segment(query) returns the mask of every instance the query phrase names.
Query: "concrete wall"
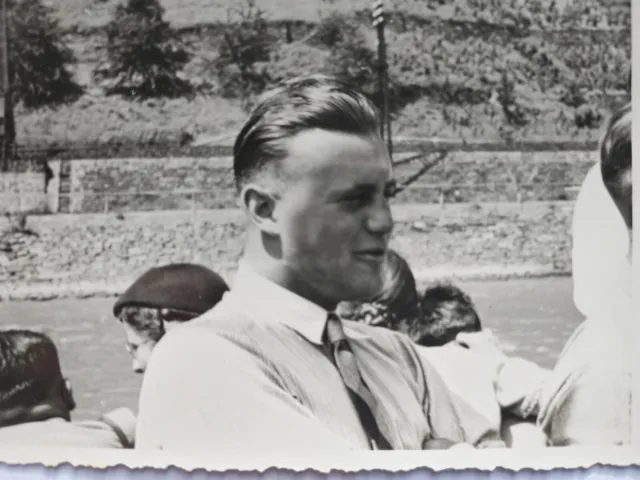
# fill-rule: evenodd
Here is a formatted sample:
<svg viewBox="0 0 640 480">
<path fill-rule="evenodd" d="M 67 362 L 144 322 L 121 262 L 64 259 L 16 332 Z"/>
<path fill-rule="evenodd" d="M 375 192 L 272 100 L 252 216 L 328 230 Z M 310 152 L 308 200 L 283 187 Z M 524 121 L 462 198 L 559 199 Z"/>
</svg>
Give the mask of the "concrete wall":
<svg viewBox="0 0 640 480">
<path fill-rule="evenodd" d="M 49 189 L 52 195 L 48 195 L 45 191 L 45 177 L 44 173 L 25 172 L 27 173 L 5 172 L 7 173 L 0 173 L 0 213 L 47 213 L 51 211 L 52 203 L 56 195 Z"/>
</svg>

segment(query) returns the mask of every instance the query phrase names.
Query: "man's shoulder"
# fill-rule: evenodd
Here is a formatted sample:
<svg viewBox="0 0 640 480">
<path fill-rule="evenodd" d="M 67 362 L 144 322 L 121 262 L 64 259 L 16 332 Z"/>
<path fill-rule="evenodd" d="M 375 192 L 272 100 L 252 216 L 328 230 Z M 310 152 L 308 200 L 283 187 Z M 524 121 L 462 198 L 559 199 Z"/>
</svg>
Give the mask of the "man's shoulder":
<svg viewBox="0 0 640 480">
<path fill-rule="evenodd" d="M 388 355 L 386 356 L 398 361 L 404 365 L 408 363 L 417 364 L 420 360 L 416 350 L 416 346 L 407 335 L 402 333 L 393 331 L 384 327 L 373 326 L 357 321 L 344 320 L 345 331 L 348 337 L 353 340 L 366 342 L 374 345 L 379 352 Z"/>
<path fill-rule="evenodd" d="M 413 349 L 413 344 L 409 338 L 409 337 L 404 334 L 394 331 L 384 327 L 373 326 L 362 322 L 350 320 L 342 320 L 347 335 L 356 339 L 368 339 L 373 342 L 380 343 L 390 346 L 393 345 L 410 345 Z"/>
<path fill-rule="evenodd" d="M 188 363 L 195 368 L 199 365 L 223 365 L 227 365 L 233 361 L 240 362 L 238 368 L 248 367 L 247 362 L 263 364 L 267 363 L 269 346 L 280 345 L 279 341 L 291 333 L 282 325 L 273 325 L 260 321 L 238 310 L 219 304 L 220 308 L 216 307 L 197 318 L 173 329 L 164 336 L 154 349 L 147 373 L 158 364 L 162 364 L 166 367 L 174 363 Z"/>
</svg>

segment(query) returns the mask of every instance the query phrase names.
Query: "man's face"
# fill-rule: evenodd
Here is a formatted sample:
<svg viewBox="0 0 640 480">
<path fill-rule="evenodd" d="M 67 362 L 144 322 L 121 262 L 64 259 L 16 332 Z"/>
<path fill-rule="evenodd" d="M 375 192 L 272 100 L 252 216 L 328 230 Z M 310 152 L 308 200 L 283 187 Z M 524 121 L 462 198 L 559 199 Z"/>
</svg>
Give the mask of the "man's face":
<svg viewBox="0 0 640 480">
<path fill-rule="evenodd" d="M 357 301 L 369 299 L 382 289 L 383 264 L 393 223 L 388 200 L 395 192 L 391 162 L 384 145 L 378 136 L 365 137 L 321 130 L 307 130 L 293 137 L 287 144 L 289 156 L 283 160 L 282 171 L 285 176 L 284 187 L 275 203 L 274 216 L 281 242 L 282 259 L 289 274 L 315 302 L 328 308 L 341 301 Z"/>
</svg>

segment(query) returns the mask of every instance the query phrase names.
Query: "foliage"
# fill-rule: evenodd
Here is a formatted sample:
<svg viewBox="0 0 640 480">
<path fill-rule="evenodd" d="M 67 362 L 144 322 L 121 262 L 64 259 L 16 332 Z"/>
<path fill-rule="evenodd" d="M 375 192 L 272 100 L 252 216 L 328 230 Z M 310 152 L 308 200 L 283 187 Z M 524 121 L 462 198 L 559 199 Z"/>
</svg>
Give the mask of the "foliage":
<svg viewBox="0 0 640 480">
<path fill-rule="evenodd" d="M 46 105 L 59 104 L 74 99 L 82 93 L 82 89 L 74 80 L 70 68 L 75 61 L 74 53 L 64 42 L 62 32 L 51 8 L 42 4 L 41 0 L 10 0 L 8 4 L 8 21 L 10 30 L 9 43 L 9 58 L 12 70 L 12 88 L 15 102 L 23 102 L 26 107 L 33 108 Z"/>
<path fill-rule="evenodd" d="M 106 28 L 106 40 L 107 64 L 99 66 L 95 71 L 96 79 L 107 80 L 109 92 L 122 94 L 126 96 L 142 98 L 157 97 L 175 97 L 191 93 L 190 83 L 180 76 L 181 71 L 189 60 L 189 55 L 179 41 L 177 34 L 163 18 L 164 10 L 158 0 L 128 0 L 126 4 L 117 7 L 113 18 Z"/>
<path fill-rule="evenodd" d="M 399 134 L 470 140 L 510 141 L 556 139 L 597 140 L 602 119 L 617 104 L 628 99 L 631 43 L 629 0 L 466 0 L 389 0 L 386 34 L 394 133 Z M 283 78 L 313 72 L 331 73 L 344 77 L 378 99 L 376 36 L 371 24 L 369 0 L 292 2 L 244 0 L 240 2 L 192 0 L 189 8 L 177 0 L 162 0 L 168 18 L 179 27 L 191 27 L 179 34 L 199 53 L 186 68 L 194 84 L 197 77 L 216 88 L 212 92 L 234 112 L 216 120 L 196 121 L 188 116 L 203 95 L 180 102 L 170 123 L 165 118 L 168 112 L 147 108 L 129 114 L 127 106 L 121 119 L 109 119 L 109 135 L 120 133 L 122 120 L 132 127 L 125 132 L 128 137 L 153 137 L 153 131 L 176 136 L 192 123 L 210 133 L 235 129 L 242 117 L 240 107 L 248 107 L 257 94 Z M 102 136 L 101 122 L 84 120 L 79 126 L 83 132 L 96 127 L 94 138 Z M 285 44 L 282 33 L 283 21 L 295 34 Z M 30 118 L 39 126 L 56 121 Z M 68 125 L 78 125 L 79 113 L 68 113 L 75 118 Z M 96 96 L 96 103 L 108 101 Z M 96 12 L 104 10 L 93 4 Z M 67 0 L 75 5 L 80 0 Z"/>
<path fill-rule="evenodd" d="M 213 63 L 213 70 L 216 74 L 220 83 L 220 92 L 225 97 L 246 99 L 264 90 L 270 82 L 270 78 L 265 67 L 264 63 L 268 62 L 276 40 L 268 28 L 268 23 L 262 10 L 256 6 L 255 0 L 244 0 L 244 2 L 230 8 L 228 14 L 228 21 L 223 30 L 220 41 L 217 59 Z"/>
</svg>

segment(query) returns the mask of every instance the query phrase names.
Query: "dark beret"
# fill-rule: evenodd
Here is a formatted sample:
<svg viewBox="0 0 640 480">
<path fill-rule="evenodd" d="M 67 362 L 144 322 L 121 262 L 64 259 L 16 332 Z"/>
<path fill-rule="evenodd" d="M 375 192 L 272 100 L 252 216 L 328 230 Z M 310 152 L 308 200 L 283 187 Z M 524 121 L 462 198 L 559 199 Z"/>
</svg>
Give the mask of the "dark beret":
<svg viewBox="0 0 640 480">
<path fill-rule="evenodd" d="M 222 277 L 206 267 L 194 264 L 181 263 L 167 265 L 150 269 L 139 277 L 117 300 L 113 308 L 113 314 L 117 317 L 124 306 L 136 306 L 152 308 L 165 308 L 189 312 L 199 315 L 207 311 L 217 304 L 229 287 Z"/>
</svg>

